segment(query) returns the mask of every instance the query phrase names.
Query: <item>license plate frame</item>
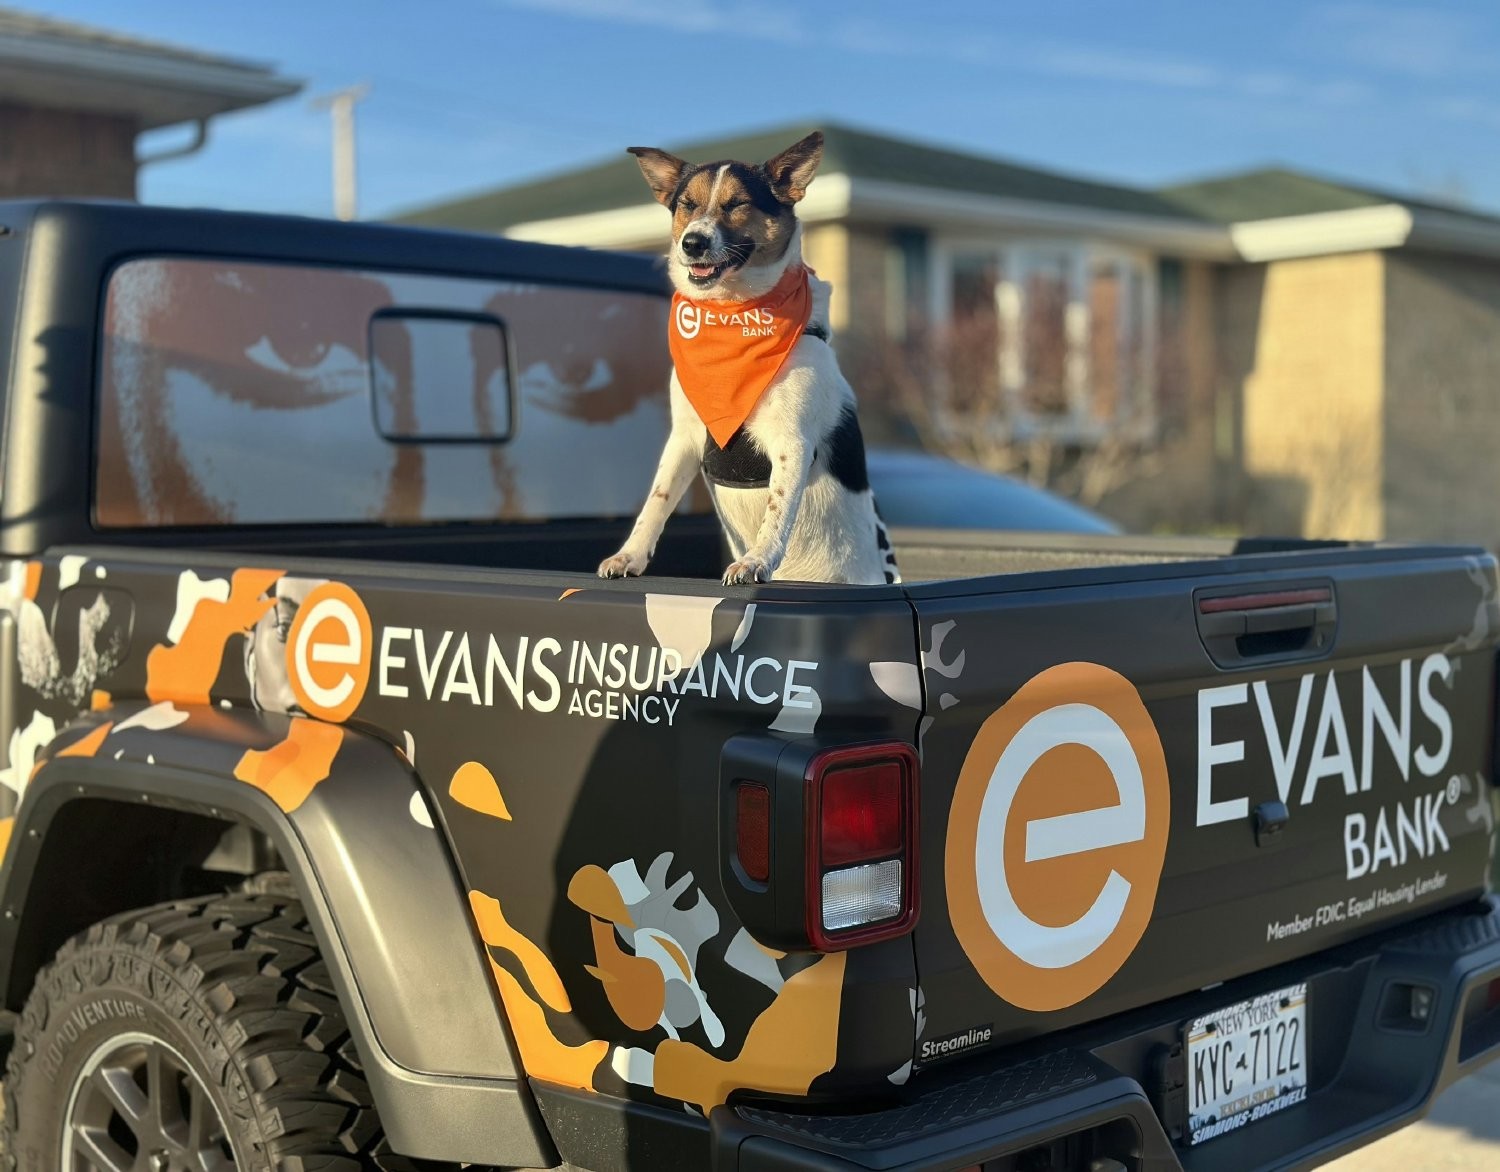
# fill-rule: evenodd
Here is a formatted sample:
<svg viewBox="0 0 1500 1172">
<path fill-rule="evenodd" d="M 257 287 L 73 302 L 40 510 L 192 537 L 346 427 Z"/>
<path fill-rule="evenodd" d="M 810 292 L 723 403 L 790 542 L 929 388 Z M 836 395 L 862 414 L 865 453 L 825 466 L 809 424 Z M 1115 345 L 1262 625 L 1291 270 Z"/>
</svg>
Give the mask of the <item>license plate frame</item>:
<svg viewBox="0 0 1500 1172">
<path fill-rule="evenodd" d="M 1308 988 L 1304 982 L 1267 991 L 1187 1021 L 1182 1032 L 1187 1076 L 1185 1146 L 1193 1146 L 1235 1131 L 1306 1101 L 1309 1003 Z"/>
</svg>

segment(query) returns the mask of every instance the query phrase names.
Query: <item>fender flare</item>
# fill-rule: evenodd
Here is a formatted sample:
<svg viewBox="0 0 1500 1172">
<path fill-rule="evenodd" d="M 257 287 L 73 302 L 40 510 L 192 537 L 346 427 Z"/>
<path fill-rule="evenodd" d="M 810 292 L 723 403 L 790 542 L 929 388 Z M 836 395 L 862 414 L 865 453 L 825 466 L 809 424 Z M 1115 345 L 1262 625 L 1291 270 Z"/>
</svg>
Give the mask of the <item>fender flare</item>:
<svg viewBox="0 0 1500 1172">
<path fill-rule="evenodd" d="M 17 814 L 0 879 L 0 989 L 9 987 L 23 907 L 38 894 L 32 885 L 53 821 L 70 803 L 91 799 L 161 807 L 244 824 L 268 836 L 292 877 L 334 982 L 391 1148 L 412 1158 L 550 1168 L 558 1159 L 524 1077 L 444 834 L 412 766 L 386 742 L 343 726 L 320 726 L 342 735 L 332 772 L 288 812 L 264 790 L 237 778 L 232 762 L 287 737 L 290 718 L 241 710 L 193 712 L 200 719 L 149 734 L 153 753 L 146 759 L 53 752 L 33 776 Z M 82 728 L 75 745 L 146 706 L 125 705 L 85 716 L 58 735 L 55 745 Z"/>
</svg>

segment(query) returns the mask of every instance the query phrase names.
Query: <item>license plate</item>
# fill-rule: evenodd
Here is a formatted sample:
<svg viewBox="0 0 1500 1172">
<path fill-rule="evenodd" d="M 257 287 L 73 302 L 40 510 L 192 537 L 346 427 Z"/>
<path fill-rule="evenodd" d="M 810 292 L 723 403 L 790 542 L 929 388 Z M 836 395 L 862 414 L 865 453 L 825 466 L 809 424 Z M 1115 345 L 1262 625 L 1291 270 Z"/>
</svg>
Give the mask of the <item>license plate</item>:
<svg viewBox="0 0 1500 1172">
<path fill-rule="evenodd" d="M 1189 1096 L 1188 1144 L 1196 1144 L 1227 1133 L 1304 1101 L 1307 1093 L 1307 985 L 1302 983 L 1255 997 L 1193 1020 L 1186 1029 Z"/>
</svg>

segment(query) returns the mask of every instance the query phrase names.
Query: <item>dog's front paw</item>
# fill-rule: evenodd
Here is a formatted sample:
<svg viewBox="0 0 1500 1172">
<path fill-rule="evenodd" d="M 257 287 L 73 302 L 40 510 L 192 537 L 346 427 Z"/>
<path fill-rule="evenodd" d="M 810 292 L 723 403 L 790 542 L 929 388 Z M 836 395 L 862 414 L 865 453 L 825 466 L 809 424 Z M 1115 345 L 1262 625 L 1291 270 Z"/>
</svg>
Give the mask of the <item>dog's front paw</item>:
<svg viewBox="0 0 1500 1172">
<path fill-rule="evenodd" d="M 638 576 L 644 572 L 647 562 L 646 558 L 624 550 L 606 559 L 599 565 L 597 573 L 600 578 L 622 578 L 630 576 Z"/>
<path fill-rule="evenodd" d="M 727 585 L 744 585 L 769 582 L 771 578 L 771 568 L 757 560 L 747 557 L 731 564 L 725 571 L 722 581 Z"/>
</svg>

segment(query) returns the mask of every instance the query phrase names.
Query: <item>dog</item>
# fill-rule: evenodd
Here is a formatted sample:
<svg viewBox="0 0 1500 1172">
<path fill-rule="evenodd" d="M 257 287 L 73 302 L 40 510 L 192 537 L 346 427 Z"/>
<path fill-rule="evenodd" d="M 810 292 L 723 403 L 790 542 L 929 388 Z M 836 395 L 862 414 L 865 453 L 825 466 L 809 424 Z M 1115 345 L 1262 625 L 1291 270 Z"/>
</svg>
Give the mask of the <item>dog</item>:
<svg viewBox="0 0 1500 1172">
<path fill-rule="evenodd" d="M 725 161 L 694 165 L 660 149 L 630 147 L 656 200 L 672 212 L 672 241 L 666 262 L 676 291 L 668 330 L 674 365 L 670 383 L 670 430 L 649 495 L 623 548 L 600 564 L 599 577 L 616 578 L 644 573 L 666 522 L 697 472 L 704 476 L 733 557 L 721 580 L 728 586 L 784 580 L 875 585 L 900 581 L 885 525 L 878 516 L 870 486 L 853 391 L 843 376 L 828 337 L 829 286 L 804 265 L 795 205 L 804 197 L 822 157 L 823 135 L 816 131 L 762 164 Z"/>
</svg>

